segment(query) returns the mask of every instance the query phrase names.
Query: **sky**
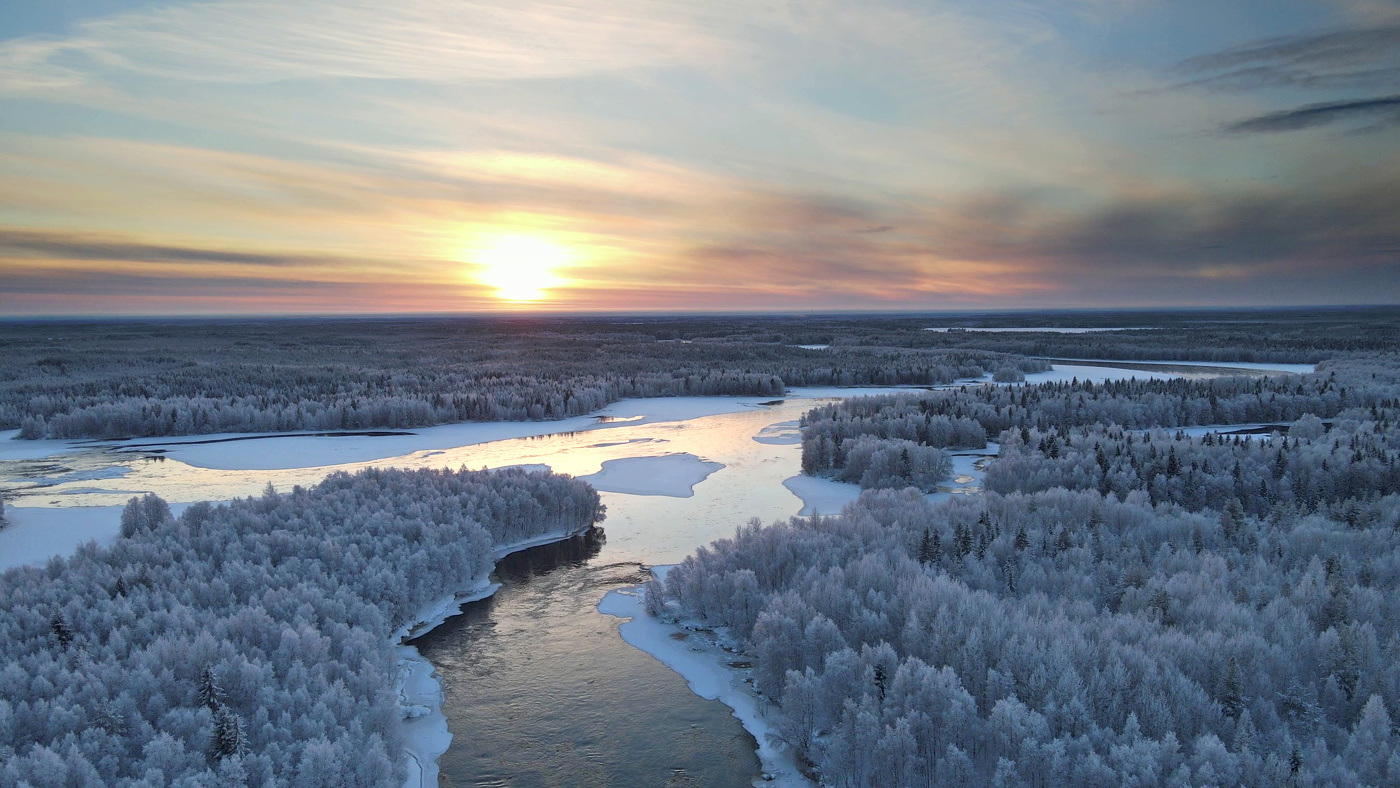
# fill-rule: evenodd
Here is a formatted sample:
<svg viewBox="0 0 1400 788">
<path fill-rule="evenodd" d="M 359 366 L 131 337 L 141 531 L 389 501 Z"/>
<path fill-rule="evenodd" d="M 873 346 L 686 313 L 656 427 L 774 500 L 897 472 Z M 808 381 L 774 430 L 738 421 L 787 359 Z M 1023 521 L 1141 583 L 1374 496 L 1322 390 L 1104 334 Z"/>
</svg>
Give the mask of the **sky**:
<svg viewBox="0 0 1400 788">
<path fill-rule="evenodd" d="M 656 0 L 462 2 L 442 0 L 215 0 L 167 3 L 138 0 L 0 0 L 0 316 L 522 311 L 825 311 L 1303 305 L 1400 303 L 1400 0 L 1045 0 L 1036 2 Z"/>
</svg>

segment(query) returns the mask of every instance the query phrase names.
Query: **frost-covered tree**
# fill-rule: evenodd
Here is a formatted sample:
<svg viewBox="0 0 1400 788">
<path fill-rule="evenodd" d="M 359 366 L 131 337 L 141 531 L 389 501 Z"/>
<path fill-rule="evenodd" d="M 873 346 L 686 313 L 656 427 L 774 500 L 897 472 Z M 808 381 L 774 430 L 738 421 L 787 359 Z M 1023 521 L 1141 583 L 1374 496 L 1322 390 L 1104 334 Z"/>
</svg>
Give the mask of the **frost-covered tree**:
<svg viewBox="0 0 1400 788">
<path fill-rule="evenodd" d="M 374 785 L 402 784 L 402 744 L 392 635 L 431 603 L 476 585 L 489 575 L 494 547 L 550 534 L 575 534 L 592 526 L 602 515 L 597 493 L 582 482 L 555 473 L 510 469 L 478 472 L 367 470 L 354 476 L 337 472 L 316 487 L 188 508 L 176 519 L 154 495 L 134 499 L 123 512 L 123 536 L 108 549 L 86 544 L 71 557 L 0 573 L 0 732 L 0 784 Z"/>
<path fill-rule="evenodd" d="M 838 516 L 747 527 L 688 558 L 647 588 L 648 611 L 712 628 L 752 657 L 754 687 L 782 706 L 777 726 L 830 785 L 910 784 L 1105 785 L 1385 785 L 1400 777 L 1400 755 L 1390 715 L 1400 696 L 1400 367 L 1394 356 L 1342 361 L 1320 374 L 1279 378 L 967 389 L 897 397 L 856 399 L 816 410 L 805 420 L 804 457 L 817 469 L 847 468 L 853 447 L 899 441 L 931 447 L 919 430 L 937 419 L 964 419 L 998 429 L 1002 455 L 987 468 L 986 495 L 930 504 L 914 489 L 868 491 Z M 1263 434 L 1187 433 L 1176 427 L 1233 419 L 1267 422 Z"/>
</svg>

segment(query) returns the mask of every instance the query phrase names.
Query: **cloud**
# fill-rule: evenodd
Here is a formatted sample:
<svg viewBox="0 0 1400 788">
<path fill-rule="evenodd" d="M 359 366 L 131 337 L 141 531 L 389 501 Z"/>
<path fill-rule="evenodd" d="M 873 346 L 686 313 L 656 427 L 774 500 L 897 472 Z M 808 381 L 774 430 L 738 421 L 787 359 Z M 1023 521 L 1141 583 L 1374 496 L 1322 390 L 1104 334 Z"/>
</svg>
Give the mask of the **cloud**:
<svg viewBox="0 0 1400 788">
<path fill-rule="evenodd" d="M 220 0 L 164 7 L 81 21 L 72 36 L 61 38 L 31 36 L 0 44 L 0 89 L 46 89 L 83 84 L 92 66 L 183 81 L 257 84 L 289 80 L 342 78 L 445 81 L 554 78 L 637 67 L 714 60 L 723 54 L 718 39 L 705 33 L 704 9 L 693 4 L 653 0 L 617 0 L 600 9 L 579 3 L 521 0 L 514 2 L 465 3 L 454 0 L 409 0 L 390 4 L 369 0 Z"/>
<path fill-rule="evenodd" d="M 854 230 L 853 232 L 864 234 L 875 234 L 889 232 L 897 229 L 893 226 L 889 225 L 882 225 L 868 228 Z"/>
<path fill-rule="evenodd" d="M 0 259 L 9 256 L 31 256 L 64 260 L 167 263 L 212 263 L 263 266 L 296 266 L 325 263 L 327 259 L 298 256 L 140 243 L 80 234 L 22 231 L 0 228 Z"/>
<path fill-rule="evenodd" d="M 0 295 L 87 295 L 130 296 L 134 295 L 197 296 L 217 293 L 227 298 L 263 294 L 297 294 L 304 299 L 314 291 L 328 287 L 326 283 L 309 281 L 253 277 L 235 279 L 217 276 L 153 275 L 121 271 L 96 272 L 40 270 L 41 271 L 9 272 L 0 285 Z"/>
<path fill-rule="evenodd" d="M 258 275 L 238 276 L 195 270 L 134 271 L 117 268 L 82 268 L 62 269 L 44 267 L 7 271 L 0 279 L 0 315 L 222 314 L 428 312 L 477 311 L 500 305 L 485 288 L 453 287 L 414 281 L 356 281 L 351 278 L 310 279 L 288 271 L 285 278 Z"/>
<path fill-rule="evenodd" d="M 1188 59 L 1177 65 L 1176 73 L 1199 75 L 1184 84 L 1222 90 L 1244 90 L 1285 87 L 1317 89 L 1376 88 L 1400 84 L 1400 24 L 1393 23 L 1315 34 L 1271 38 Z"/>
<path fill-rule="evenodd" d="M 1373 98 L 1310 104 L 1293 109 L 1269 113 L 1228 124 L 1222 130 L 1228 133 L 1265 133 L 1290 131 L 1330 124 L 1358 117 L 1379 118 L 1375 126 L 1387 126 L 1400 122 L 1400 94 Z"/>
<path fill-rule="evenodd" d="M 1142 304 L 1375 302 L 1400 300 L 1400 205 L 1389 196 L 1400 192 L 1400 171 L 1380 165 L 1371 179 L 1325 178 L 1293 186 L 1257 185 L 1220 191 L 1178 184 L 1170 190 L 1145 184 L 1090 206 L 1068 204 L 1059 193 L 1029 190 L 965 196 L 939 206 L 927 201 L 871 207 L 872 212 L 898 217 L 899 233 L 861 233 L 819 222 L 771 221 L 769 216 L 800 217 L 808 212 L 793 206 L 755 207 L 712 224 L 713 239 L 688 253 L 694 264 L 676 277 L 695 276 L 691 287 L 700 294 L 718 280 L 759 294 L 780 292 L 801 303 L 892 306 L 912 308 L 974 303 L 997 306 Z M 820 195 L 792 194 L 788 201 L 822 203 Z"/>
</svg>

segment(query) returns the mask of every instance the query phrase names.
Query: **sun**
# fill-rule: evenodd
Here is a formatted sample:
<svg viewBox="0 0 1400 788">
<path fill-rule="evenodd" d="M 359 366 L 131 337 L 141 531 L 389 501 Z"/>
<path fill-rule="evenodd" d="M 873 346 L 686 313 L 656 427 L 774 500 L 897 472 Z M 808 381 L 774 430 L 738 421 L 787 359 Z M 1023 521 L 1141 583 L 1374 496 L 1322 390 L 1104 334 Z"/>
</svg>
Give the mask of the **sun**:
<svg viewBox="0 0 1400 788">
<path fill-rule="evenodd" d="M 483 284 L 495 289 L 495 297 L 510 302 L 535 302 L 547 299 L 549 288 L 558 286 L 561 282 L 556 272 L 567 264 L 571 256 L 566 248 L 540 237 L 523 235 L 510 235 L 493 239 L 475 252 L 471 259 L 478 267 L 476 278 Z"/>
</svg>

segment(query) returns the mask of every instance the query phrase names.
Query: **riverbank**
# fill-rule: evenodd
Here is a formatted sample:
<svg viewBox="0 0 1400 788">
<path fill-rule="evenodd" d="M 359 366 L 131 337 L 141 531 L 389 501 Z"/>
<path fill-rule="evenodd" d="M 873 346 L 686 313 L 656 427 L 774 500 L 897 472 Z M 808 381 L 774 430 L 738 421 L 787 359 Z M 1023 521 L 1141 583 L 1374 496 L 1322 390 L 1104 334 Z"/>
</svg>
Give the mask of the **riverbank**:
<svg viewBox="0 0 1400 788">
<path fill-rule="evenodd" d="M 730 708 L 733 715 L 757 742 L 757 751 L 763 774 L 753 784 L 785 788 L 807 788 L 814 785 L 800 770 L 793 751 L 771 727 L 768 718 L 771 704 L 754 692 L 747 662 L 737 661 L 714 640 L 702 637 L 700 632 L 663 622 L 647 614 L 644 605 L 645 588 L 610 590 L 597 605 L 598 612 L 623 619 L 618 629 L 624 641 L 652 657 L 682 677 L 694 694 L 707 700 L 717 700 Z M 653 574 L 664 574 L 665 567 L 654 567 Z"/>
</svg>

